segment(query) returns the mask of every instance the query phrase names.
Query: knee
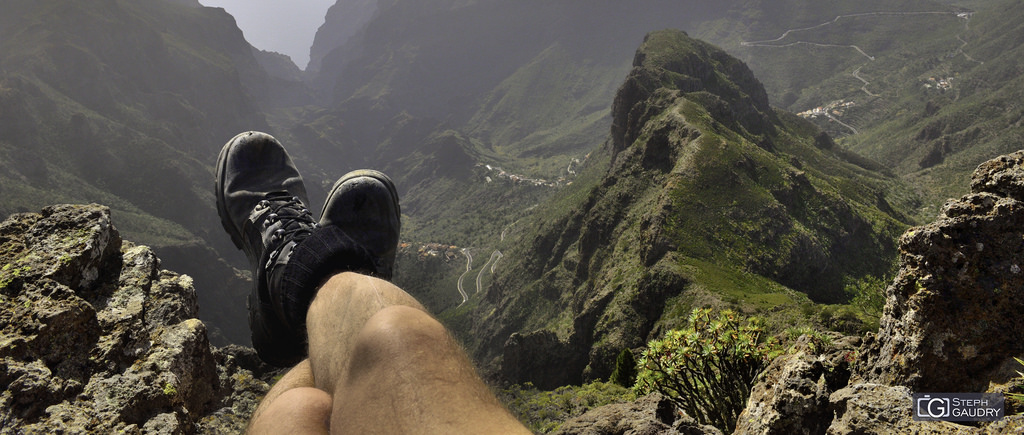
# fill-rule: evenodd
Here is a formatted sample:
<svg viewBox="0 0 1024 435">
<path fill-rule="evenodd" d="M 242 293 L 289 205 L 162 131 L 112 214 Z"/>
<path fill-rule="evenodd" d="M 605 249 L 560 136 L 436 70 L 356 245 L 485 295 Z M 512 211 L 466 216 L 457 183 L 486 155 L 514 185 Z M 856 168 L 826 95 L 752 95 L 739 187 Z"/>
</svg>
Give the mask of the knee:
<svg viewBox="0 0 1024 435">
<path fill-rule="evenodd" d="M 389 306 L 376 313 L 370 318 L 357 336 L 356 345 L 356 355 L 352 365 L 365 364 L 375 366 L 382 364 L 403 364 L 422 357 L 425 352 L 432 353 L 442 352 L 454 344 L 444 326 L 430 315 L 419 309 L 407 306 Z"/>
<path fill-rule="evenodd" d="M 382 309 L 371 317 L 360 332 L 357 343 L 359 345 L 371 347 L 378 351 L 396 352 L 406 349 L 448 341 L 448 334 L 444 326 L 431 316 L 420 309 L 414 307 L 395 305 Z"/>
<path fill-rule="evenodd" d="M 322 315 L 336 316 L 339 307 L 357 306 L 361 300 L 372 297 L 365 282 L 370 277 L 351 272 L 342 272 L 334 275 L 321 285 L 311 303 L 307 313 L 307 320 Z"/>
<path fill-rule="evenodd" d="M 352 272 L 342 272 L 333 275 L 320 286 L 314 299 L 314 304 L 318 300 L 341 298 L 348 298 L 352 297 L 353 293 L 361 287 L 361 282 L 365 276 Z"/>
</svg>

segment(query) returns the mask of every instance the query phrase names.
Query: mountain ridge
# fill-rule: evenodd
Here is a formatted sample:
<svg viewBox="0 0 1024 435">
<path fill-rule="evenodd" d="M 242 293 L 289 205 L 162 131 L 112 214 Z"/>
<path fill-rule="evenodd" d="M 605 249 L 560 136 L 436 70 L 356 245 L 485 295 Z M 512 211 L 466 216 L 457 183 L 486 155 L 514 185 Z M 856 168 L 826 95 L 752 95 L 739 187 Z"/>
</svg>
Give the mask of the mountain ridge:
<svg viewBox="0 0 1024 435">
<path fill-rule="evenodd" d="M 853 181 L 871 173 L 841 159 L 839 154 L 814 147 L 816 130 L 794 116 L 772 111 L 761 88 L 745 65 L 705 43 L 698 42 L 675 30 L 651 33 L 636 55 L 636 66 L 620 90 L 611 138 L 568 191 L 573 196 L 544 205 L 534 214 L 548 217 L 526 223 L 519 241 L 472 312 L 475 338 L 467 338 L 476 357 L 490 365 L 501 359 L 502 372 L 513 382 L 530 381 L 543 388 L 607 376 L 620 349 L 640 346 L 657 325 L 668 326 L 673 315 L 663 313 L 683 309 L 688 303 L 666 301 L 695 291 L 722 304 L 715 288 L 696 290 L 723 279 L 763 295 L 760 304 L 784 301 L 794 307 L 808 303 L 807 297 L 786 288 L 797 288 L 819 302 L 842 300 L 845 275 L 857 278 L 885 273 L 895 250 L 893 240 L 906 224 L 874 207 L 889 179 L 877 174 Z M 872 257 L 875 262 L 844 259 L 844 250 L 858 251 L 857 258 Z M 702 88 L 691 74 L 718 77 Z M 558 361 L 534 360 L 535 355 L 559 355 Z M 741 98 L 741 88 L 755 97 Z M 839 175 L 847 185 L 837 189 Z"/>
</svg>

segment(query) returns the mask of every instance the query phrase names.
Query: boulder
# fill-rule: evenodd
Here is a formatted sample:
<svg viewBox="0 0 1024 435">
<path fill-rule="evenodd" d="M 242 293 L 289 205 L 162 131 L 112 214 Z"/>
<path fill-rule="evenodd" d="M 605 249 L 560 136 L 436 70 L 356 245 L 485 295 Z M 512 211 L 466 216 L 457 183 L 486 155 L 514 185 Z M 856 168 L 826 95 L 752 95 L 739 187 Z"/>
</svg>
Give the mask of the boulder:
<svg viewBox="0 0 1024 435">
<path fill-rule="evenodd" d="M 845 387 L 850 375 L 849 363 L 853 358 L 860 340 L 854 337 L 845 337 L 835 334 L 823 336 L 802 335 L 789 352 L 773 360 L 759 376 L 757 382 L 753 387 L 746 407 L 737 420 L 736 433 L 751 434 L 819 434 L 824 432 L 831 422 L 833 415 L 829 407 L 829 396 L 837 389 Z"/>
<path fill-rule="evenodd" d="M 912 417 L 911 392 L 907 387 L 861 383 L 840 390 L 832 394 L 829 399 L 832 404 L 830 411 L 835 413 L 835 418 L 827 429 L 828 434 L 844 434 L 859 433 L 868 434 L 901 433 L 932 434 L 978 433 L 976 428 L 963 426 L 948 422 L 928 421 L 914 421 Z"/>
<path fill-rule="evenodd" d="M 900 271 L 887 290 L 887 299 L 877 335 L 865 345 L 862 375 L 865 381 L 884 385 L 905 386 L 916 392 L 981 392 L 987 389 L 991 381 L 1005 382 L 1007 362 L 1024 353 L 1024 319 L 1019 314 L 1024 311 L 1024 189 L 1024 150 L 982 163 L 972 176 L 972 194 L 947 202 L 938 221 L 908 230 L 900 239 Z"/>
<path fill-rule="evenodd" d="M 904 386 L 891 386 L 868 383 L 858 383 L 833 393 L 830 397 L 830 411 L 836 415 L 825 433 L 830 435 L 851 434 L 882 434 L 911 433 L 924 435 L 957 434 L 995 434 L 1020 433 L 1024 427 L 1024 415 L 1010 415 L 1001 420 L 976 426 L 951 422 L 935 421 L 915 421 L 912 416 L 912 391 Z"/>
<path fill-rule="evenodd" d="M 218 350 L 210 346 L 205 324 L 195 318 L 198 312 L 196 292 L 189 277 L 164 270 L 150 248 L 123 241 L 111 221 L 109 208 L 97 205 L 63 205 L 44 208 L 40 213 L 17 214 L 0 224 L 0 392 L 0 433 L 239 433 L 269 386 L 255 375 L 273 376 L 237 349 Z"/>
</svg>

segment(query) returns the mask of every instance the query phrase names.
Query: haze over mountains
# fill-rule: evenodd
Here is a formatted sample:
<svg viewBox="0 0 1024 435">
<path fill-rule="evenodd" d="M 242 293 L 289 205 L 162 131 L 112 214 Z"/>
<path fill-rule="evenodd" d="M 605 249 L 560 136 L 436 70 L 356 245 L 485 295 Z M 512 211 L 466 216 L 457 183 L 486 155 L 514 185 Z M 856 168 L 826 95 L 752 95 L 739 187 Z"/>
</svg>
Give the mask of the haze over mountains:
<svg viewBox="0 0 1024 435">
<path fill-rule="evenodd" d="M 251 48 L 228 13 L 189 0 L 133 2 L 122 0 L 0 0 L 0 216 L 65 202 L 99 202 L 110 206 L 124 238 L 153 246 L 168 268 L 194 276 L 203 317 L 224 341 L 247 343 L 245 261 L 222 233 L 212 204 L 213 162 L 220 145 L 239 131 L 255 129 L 273 132 L 293 153 L 311 193 L 312 209 L 319 209 L 326 188 L 348 170 L 374 166 L 394 176 L 402 195 L 407 251 L 399 260 L 397 281 L 418 295 L 463 337 L 479 360 L 498 372 L 502 360 L 543 346 L 566 354 L 568 371 L 546 381 L 554 384 L 607 375 L 608 354 L 642 343 L 694 304 L 710 302 L 757 311 L 781 305 L 786 316 L 827 303 L 847 302 L 846 285 L 884 277 L 895 254 L 894 240 L 905 226 L 932 216 L 945 198 L 965 191 L 967 175 L 979 162 L 1021 146 L 1022 37 L 1020 2 L 876 1 L 829 3 L 800 0 L 644 1 L 341 0 L 330 9 L 310 51 L 311 64 L 305 73 L 280 56 Z M 466 305 L 455 288 L 466 258 L 423 264 L 416 247 L 431 242 L 472 249 Z M 822 106 L 829 116 L 804 120 L 793 114 Z M 671 33 L 646 34 L 671 27 L 724 50 Z M 514 331 L 525 337 L 506 354 L 505 341 Z M 529 370 L 505 375 L 531 380 Z"/>
</svg>

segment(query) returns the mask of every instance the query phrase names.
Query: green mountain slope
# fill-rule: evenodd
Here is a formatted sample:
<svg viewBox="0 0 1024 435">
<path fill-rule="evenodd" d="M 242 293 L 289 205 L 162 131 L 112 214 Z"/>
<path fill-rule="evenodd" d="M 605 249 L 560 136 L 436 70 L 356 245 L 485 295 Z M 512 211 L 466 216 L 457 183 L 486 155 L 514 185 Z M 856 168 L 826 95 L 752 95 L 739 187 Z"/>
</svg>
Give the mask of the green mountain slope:
<svg viewBox="0 0 1024 435">
<path fill-rule="evenodd" d="M 154 247 L 166 264 L 193 276 L 199 288 L 210 289 L 201 295 L 204 319 L 221 328 L 224 338 L 243 343 L 248 342 L 243 300 L 246 284 L 221 257 L 243 262 L 222 231 L 213 205 L 212 182 L 214 161 L 221 145 L 240 130 L 269 128 L 256 101 L 264 100 L 271 81 L 230 16 L 220 9 L 202 8 L 197 2 L 94 0 L 76 2 L 5 0 L 0 1 L 0 92 L 0 214 L 37 210 L 48 204 L 97 202 L 110 206 L 124 236 Z"/>
<path fill-rule="evenodd" d="M 920 0 L 831 3 L 792 1 L 663 2 L 643 1 L 624 6 L 604 3 L 445 1 L 408 3 L 398 1 L 380 3 L 364 29 L 325 56 L 316 81 L 324 92 L 332 92 L 336 101 L 326 110 L 306 110 L 289 131 L 311 161 L 324 186 L 345 170 L 366 166 L 384 168 L 397 179 L 406 208 L 404 239 L 414 242 L 441 242 L 470 248 L 477 258 L 467 276 L 484 276 L 485 284 L 505 279 L 504 275 L 491 277 L 482 265 L 490 252 L 501 251 L 501 269 L 507 267 L 513 242 L 499 240 L 503 230 L 526 231 L 537 222 L 566 222 L 531 216 L 544 207 L 530 208 L 559 189 L 531 189 L 519 185 L 488 183 L 482 163 L 526 177 L 574 183 L 560 198 L 574 197 L 599 180 L 570 168 L 574 161 L 584 161 L 592 168 L 610 164 L 610 152 L 596 151 L 615 117 L 611 103 L 637 43 L 650 30 L 668 27 L 689 29 L 691 34 L 728 48 L 765 79 L 770 104 L 809 108 L 852 96 L 869 97 L 854 72 L 870 82 L 869 93 L 884 88 L 891 79 L 873 73 L 891 65 L 915 68 L 956 50 L 964 23 L 959 8 L 944 2 Z M 840 204 L 846 199 L 811 204 L 826 212 L 801 215 L 797 230 L 776 234 L 765 222 L 701 230 L 704 220 L 723 217 L 708 206 L 702 217 L 676 223 L 687 231 L 705 232 L 698 240 L 679 242 L 691 255 L 729 264 L 814 295 L 816 301 L 841 301 L 844 276 L 858 277 L 878 267 L 853 264 L 859 259 L 835 253 L 888 243 L 881 239 L 851 237 L 852 245 L 823 240 L 815 233 L 833 225 L 859 226 L 844 216 L 865 211 Z M 870 193 L 857 193 L 858 202 L 909 222 L 929 213 L 930 193 L 882 176 Z M 835 147 L 802 119 L 775 115 L 795 137 L 816 137 L 818 147 L 860 166 L 869 179 L 883 166 L 845 151 L 848 138 Z M 416 274 L 398 277 L 403 286 L 440 303 L 430 305 L 437 311 L 454 308 L 461 300 L 451 284 L 457 277 L 423 279 Z M 899 114 L 860 98 L 843 119 L 864 131 Z M 719 123 L 734 131 L 740 123 L 728 97 L 698 101 Z M 767 151 L 796 154 L 749 125 L 736 132 Z M 785 49 L 741 44 L 774 39 L 794 28 L 804 32 L 789 32 L 785 44 L 811 38 L 828 48 L 799 43 Z M 449 313 L 450 324 L 464 331 L 472 331 L 472 301 Z M 787 250 L 799 253 L 792 258 L 829 259 L 825 277 L 798 268 Z M 845 136 L 842 125 L 822 122 L 818 125 L 836 136 Z M 505 340 L 498 337 L 486 354 L 495 356 Z M 559 207 L 570 211 L 584 204 L 561 200 Z M 737 283 L 736 298 L 755 289 Z M 679 195 L 690 200 L 704 199 L 705 193 Z M 582 227 L 572 226 L 565 230 L 568 239 Z M 572 323 L 572 315 L 561 315 L 561 325 Z M 537 314 L 534 328 L 548 321 Z M 871 157 L 889 164 L 887 158 L 870 152 Z M 842 187 L 850 183 L 821 177 Z M 613 236 L 600 243 L 619 244 Z M 871 142 L 885 149 L 886 140 Z M 877 59 L 870 62 L 858 49 Z M 561 282 L 545 287 L 554 292 Z M 837 189 L 817 189 L 835 195 Z M 790 201 L 805 201 L 802 193 Z M 810 252 L 830 252 L 814 258 Z M 553 246 L 539 245 L 546 254 Z M 836 264 L 829 255 L 844 258 Z"/>
<path fill-rule="evenodd" d="M 1016 150 L 1021 139 L 1019 102 L 1024 85 L 1019 75 L 1022 44 L 1019 1 L 963 2 L 924 2 L 905 8 L 874 8 L 864 12 L 840 11 L 836 19 L 753 33 L 728 47 L 753 68 L 764 83 L 774 103 L 799 113 L 819 107 L 825 109 L 811 115 L 816 123 L 837 138 L 840 145 L 884 164 L 916 188 L 923 201 L 910 212 L 918 220 L 930 219 L 947 198 L 961 195 L 975 166 L 991 157 Z"/>
<path fill-rule="evenodd" d="M 453 314 L 453 322 L 472 322 L 474 334 L 466 339 L 479 359 L 500 365 L 510 381 L 529 381 L 548 387 L 608 375 L 620 349 L 640 346 L 656 331 L 675 324 L 691 305 L 734 305 L 745 311 L 780 310 L 778 316 L 792 315 L 802 303 L 842 301 L 844 283 L 887 272 L 895 253 L 894 240 L 908 220 L 889 204 L 898 200 L 886 195 L 896 180 L 860 166 L 811 124 L 791 114 L 773 111 L 761 86 L 744 64 L 714 47 L 672 30 L 650 34 L 635 56 L 634 67 L 615 99 L 611 141 L 591 159 L 580 179 L 518 225 L 518 237 L 505 253 L 506 263 L 472 309 Z"/>
<path fill-rule="evenodd" d="M 1015 151 L 1024 143 L 1024 132 L 1021 128 L 1024 111 L 1020 102 L 1024 96 L 1024 63 L 1020 60 L 1024 52 L 1024 29 L 1020 23 L 1020 2 L 1006 1 L 991 3 L 970 16 L 969 26 L 962 30 L 962 50 L 950 52 L 948 58 L 915 69 L 892 86 L 898 91 L 898 97 L 884 96 L 885 104 L 862 134 L 843 139 L 842 145 L 886 163 L 913 184 L 919 186 L 928 206 L 924 213 L 931 216 L 948 197 L 960 195 L 977 165 L 995 156 Z M 947 82 L 947 88 L 935 86 L 933 78 Z"/>
<path fill-rule="evenodd" d="M 802 89 L 833 78 L 859 62 L 852 47 L 840 50 L 838 55 L 777 58 L 740 42 L 773 38 L 791 28 L 812 27 L 844 14 L 861 15 L 878 11 L 907 12 L 944 11 L 953 26 L 959 25 L 952 6 L 929 0 L 874 1 L 831 3 L 795 1 L 730 0 L 722 2 L 647 0 L 632 3 L 520 1 L 376 1 L 374 15 L 363 17 L 356 31 L 331 48 L 326 29 L 315 50 L 324 55 L 313 80 L 323 93 L 333 95 L 334 101 L 326 110 L 303 111 L 288 128 L 296 142 L 306 146 L 314 172 L 325 176 L 318 184 L 328 184 L 337 172 L 366 166 L 389 167 L 400 179 L 400 185 L 420 187 L 403 193 L 412 201 L 425 203 L 411 196 L 422 192 L 444 205 L 446 223 L 478 211 L 459 206 L 468 186 L 444 183 L 430 189 L 434 180 L 404 177 L 411 169 L 394 161 L 415 154 L 444 131 L 455 131 L 465 139 L 466 157 L 524 176 L 551 180 L 574 175 L 566 169 L 574 159 L 582 160 L 604 140 L 615 91 L 629 68 L 633 50 L 648 31 L 674 27 L 739 53 L 757 73 L 766 75 L 771 103 L 786 106 L 802 99 Z M 870 41 L 863 41 L 877 30 L 859 21 L 843 21 L 839 34 L 857 33 L 867 49 L 892 48 L 891 37 L 903 29 L 891 26 Z M 494 235 L 504 223 L 484 227 L 469 239 L 477 243 Z M 409 220 L 419 220 L 412 228 L 432 228 L 432 221 L 410 209 Z M 447 235 L 437 227 L 428 234 L 407 233 L 414 239 Z M 460 228 L 446 237 L 466 240 Z M 501 216 L 517 214 L 519 209 L 500 209 Z M 468 168 L 449 166 L 443 172 L 463 172 Z M 932 22 L 922 22 L 920 28 L 928 28 Z"/>
<path fill-rule="evenodd" d="M 9 1 L 4 3 L 18 12 L 19 21 L 3 28 L 0 64 L 4 92 L 0 104 L 5 117 L 3 147 L 14 158 L 33 159 L 50 173 L 80 178 L 85 184 L 120 197 L 153 216 L 177 222 L 204 237 L 216 219 L 198 211 L 212 210 L 206 186 L 218 142 L 222 142 L 244 126 L 266 126 L 241 86 L 233 57 L 247 45 L 228 15 L 213 10 L 174 5 L 168 2 L 129 2 L 103 1 L 74 3 Z M 77 193 L 83 184 L 52 181 L 49 193 L 86 201 L 90 196 Z M 144 243 L 155 242 L 144 226 L 124 229 Z M 35 207 L 40 204 L 5 201 L 5 212 Z M 14 161 L 10 167 L 14 176 L 22 166 Z"/>
</svg>

